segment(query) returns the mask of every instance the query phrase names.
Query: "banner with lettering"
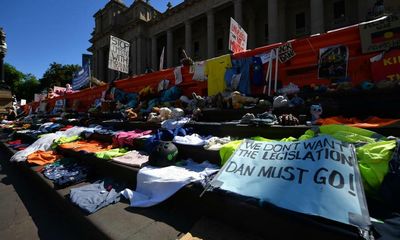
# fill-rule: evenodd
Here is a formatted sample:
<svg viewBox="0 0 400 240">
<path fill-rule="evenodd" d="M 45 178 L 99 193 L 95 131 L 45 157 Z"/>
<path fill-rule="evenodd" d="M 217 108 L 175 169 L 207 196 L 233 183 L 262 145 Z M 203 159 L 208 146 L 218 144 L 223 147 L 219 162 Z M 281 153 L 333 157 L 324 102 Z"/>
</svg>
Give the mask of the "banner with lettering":
<svg viewBox="0 0 400 240">
<path fill-rule="evenodd" d="M 247 49 L 247 38 L 248 36 L 244 29 L 232 18 L 231 17 L 230 27 L 229 46 L 229 50 L 230 50 L 234 53 L 236 53 L 244 51 Z"/>
<path fill-rule="evenodd" d="M 390 51 L 389 52 L 380 54 L 371 58 L 371 68 L 372 76 L 373 80 L 377 82 L 383 80 L 400 80 L 400 50 L 398 49 L 394 49 Z"/>
<path fill-rule="evenodd" d="M 249 140 L 245 140 L 226 163 L 215 178 L 210 183 L 212 187 L 259 199 L 260 201 L 267 202 L 279 207 L 302 213 L 318 216 L 367 229 L 370 224 L 370 220 L 355 153 L 353 145 L 341 142 L 329 136 L 321 136 L 306 141 L 288 142 L 264 142 Z"/>
</svg>

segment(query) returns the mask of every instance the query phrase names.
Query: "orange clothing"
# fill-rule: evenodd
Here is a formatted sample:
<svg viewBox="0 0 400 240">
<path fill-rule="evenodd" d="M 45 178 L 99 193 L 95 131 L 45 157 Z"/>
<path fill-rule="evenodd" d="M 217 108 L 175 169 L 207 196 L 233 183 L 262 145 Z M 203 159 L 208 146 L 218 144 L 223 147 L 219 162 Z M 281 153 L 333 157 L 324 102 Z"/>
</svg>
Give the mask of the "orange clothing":
<svg viewBox="0 0 400 240">
<path fill-rule="evenodd" d="M 98 141 L 93 140 L 89 141 L 80 140 L 82 141 L 70 142 L 72 143 L 66 143 L 59 145 L 60 148 L 65 149 L 70 149 L 76 151 L 85 151 L 91 153 L 95 153 L 101 151 L 112 149 L 112 145 L 107 143 L 103 143 Z"/>
<path fill-rule="evenodd" d="M 343 124 L 354 127 L 365 128 L 374 128 L 387 126 L 400 123 L 400 119 L 385 119 L 377 117 L 370 117 L 364 120 L 362 120 L 355 118 L 345 118 L 341 116 L 334 116 L 336 117 L 322 118 L 317 120 L 317 124 L 321 125 L 338 124 Z"/>
<path fill-rule="evenodd" d="M 35 152 L 29 155 L 28 154 L 27 161 L 28 163 L 40 165 L 42 166 L 43 165 L 49 164 L 54 162 L 62 157 L 61 155 L 57 155 L 54 151 L 45 151 L 39 150 Z"/>
</svg>

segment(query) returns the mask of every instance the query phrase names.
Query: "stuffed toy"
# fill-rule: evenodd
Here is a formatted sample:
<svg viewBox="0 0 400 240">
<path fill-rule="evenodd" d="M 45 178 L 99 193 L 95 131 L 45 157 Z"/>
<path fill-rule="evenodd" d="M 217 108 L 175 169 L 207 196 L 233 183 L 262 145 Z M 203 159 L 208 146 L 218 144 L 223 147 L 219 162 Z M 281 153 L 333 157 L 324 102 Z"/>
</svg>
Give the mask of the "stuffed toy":
<svg viewBox="0 0 400 240">
<path fill-rule="evenodd" d="M 178 119 L 184 116 L 185 114 L 185 112 L 180 108 L 173 108 L 171 114 L 171 118 L 174 119 Z"/>
<path fill-rule="evenodd" d="M 201 109 L 205 107 L 206 105 L 206 100 L 202 97 L 193 92 L 192 95 L 193 99 L 190 103 L 189 105 L 192 110 L 199 108 Z"/>
<path fill-rule="evenodd" d="M 289 107 L 287 106 L 289 106 L 289 102 L 288 98 L 284 95 L 280 95 L 273 98 L 273 108 Z"/>
<path fill-rule="evenodd" d="M 258 102 L 258 98 L 248 97 L 241 95 L 240 92 L 236 91 L 235 91 L 231 93 L 232 105 L 233 109 L 239 109 L 243 107 L 243 105 L 247 104 L 248 103 L 256 103 Z"/>
<path fill-rule="evenodd" d="M 150 112 L 152 113 L 149 113 L 147 120 L 148 122 L 152 122 L 157 123 L 161 122 L 161 119 L 159 115 L 155 112 Z"/>
<path fill-rule="evenodd" d="M 314 124 L 315 124 L 320 117 L 322 113 L 322 107 L 319 103 L 318 105 L 311 105 L 310 109 L 311 117 L 311 123 Z"/>
<path fill-rule="evenodd" d="M 130 108 L 126 110 L 125 111 L 125 112 L 127 115 L 128 120 L 133 121 L 131 120 L 136 120 L 138 116 L 136 112 L 133 112 L 135 111 L 131 108 Z"/>
</svg>

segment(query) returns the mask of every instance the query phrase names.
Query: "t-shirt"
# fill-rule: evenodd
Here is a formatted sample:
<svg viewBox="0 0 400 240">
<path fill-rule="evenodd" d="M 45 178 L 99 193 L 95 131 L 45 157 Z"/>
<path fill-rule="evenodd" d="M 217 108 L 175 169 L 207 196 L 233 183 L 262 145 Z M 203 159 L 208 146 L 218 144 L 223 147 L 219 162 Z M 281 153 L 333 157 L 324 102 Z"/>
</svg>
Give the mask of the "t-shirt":
<svg viewBox="0 0 400 240">
<path fill-rule="evenodd" d="M 182 83 L 183 79 L 181 69 L 182 68 L 180 65 L 178 68 L 177 66 L 174 70 L 175 81 L 175 85 L 180 85 L 178 84 Z"/>
<path fill-rule="evenodd" d="M 239 69 L 240 74 L 240 81 L 237 87 L 238 90 L 242 93 L 249 95 L 251 94 L 250 85 L 250 66 L 253 62 L 252 58 L 244 58 L 242 59 L 237 59 L 232 61 L 232 63 L 233 67 Z M 232 85 L 234 85 L 233 82 Z"/>
<path fill-rule="evenodd" d="M 40 165 L 44 165 L 55 162 L 57 160 L 61 158 L 61 156 L 52 151 L 45 151 L 39 150 L 35 152 L 28 155 L 27 160 L 28 163 Z"/>
<path fill-rule="evenodd" d="M 209 96 L 219 94 L 217 93 L 222 92 L 224 91 L 226 87 L 224 79 L 225 72 L 227 68 L 232 68 L 231 57 L 228 53 L 228 55 L 224 55 L 219 57 L 208 60 L 207 59 L 206 65 L 205 72 L 208 77 L 208 94 Z"/>
<path fill-rule="evenodd" d="M 192 79 L 192 80 L 201 81 L 207 80 L 207 76 L 206 78 L 204 71 L 205 73 L 205 62 L 203 61 L 199 62 L 195 62 L 193 66 L 194 68 L 194 73 Z"/>
<path fill-rule="evenodd" d="M 123 188 L 123 186 L 111 180 L 107 179 L 103 181 L 98 181 L 92 184 L 86 185 L 78 188 L 74 188 L 70 190 L 70 198 L 73 203 L 78 206 L 83 210 L 88 213 L 93 213 L 102 208 L 111 204 L 119 202 L 120 198 L 120 192 Z"/>
<path fill-rule="evenodd" d="M 114 157 L 112 160 L 112 161 L 123 164 L 135 167 L 141 167 L 148 163 L 149 157 L 149 156 L 144 153 L 139 152 L 134 150 L 133 150 L 120 157 Z"/>
</svg>

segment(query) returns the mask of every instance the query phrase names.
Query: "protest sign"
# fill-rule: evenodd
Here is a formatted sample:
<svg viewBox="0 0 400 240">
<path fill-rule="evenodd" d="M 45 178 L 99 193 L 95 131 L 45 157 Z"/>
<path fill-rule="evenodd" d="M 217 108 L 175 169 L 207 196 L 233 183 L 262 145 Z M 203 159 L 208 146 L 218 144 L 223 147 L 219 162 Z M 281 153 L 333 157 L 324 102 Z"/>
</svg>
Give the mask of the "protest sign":
<svg viewBox="0 0 400 240">
<path fill-rule="evenodd" d="M 129 70 L 129 53 L 130 43 L 128 42 L 113 36 L 110 36 L 110 42 L 109 57 L 108 68 L 111 69 L 128 74 Z"/>
<path fill-rule="evenodd" d="M 230 50 L 234 53 L 236 53 L 244 51 L 247 49 L 247 34 L 241 26 L 232 18 L 231 17 L 230 28 L 229 46 L 229 50 Z"/>
<path fill-rule="evenodd" d="M 279 61 L 282 63 L 284 63 L 289 60 L 295 56 L 295 53 L 290 42 L 284 44 L 279 47 Z"/>
<path fill-rule="evenodd" d="M 245 140 L 226 163 L 211 183 L 211 186 L 242 195 L 259 199 L 260 201 L 267 202 L 276 206 L 302 213 L 319 216 L 343 223 L 366 228 L 370 225 L 370 221 L 353 145 L 344 143 L 329 136 L 321 136 L 306 141 L 288 142 L 265 142 Z"/>
<path fill-rule="evenodd" d="M 387 16 L 380 19 L 364 23 L 359 26 L 362 48 L 362 53 L 371 53 L 369 52 L 388 50 L 391 48 L 398 47 L 400 46 L 400 17 L 395 15 Z"/>
</svg>

